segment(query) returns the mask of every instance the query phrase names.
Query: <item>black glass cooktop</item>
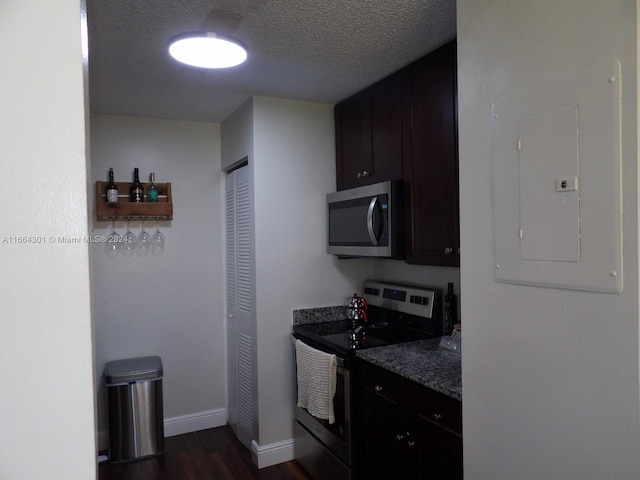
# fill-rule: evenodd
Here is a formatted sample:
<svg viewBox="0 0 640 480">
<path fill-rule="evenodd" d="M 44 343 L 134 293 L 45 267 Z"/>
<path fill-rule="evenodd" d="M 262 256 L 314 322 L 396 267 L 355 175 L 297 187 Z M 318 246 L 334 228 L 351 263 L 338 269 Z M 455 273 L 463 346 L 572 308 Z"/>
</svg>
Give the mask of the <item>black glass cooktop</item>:
<svg viewBox="0 0 640 480">
<path fill-rule="evenodd" d="M 301 325 L 294 325 L 293 330 L 294 336 L 316 347 L 332 353 L 340 353 L 344 355 L 353 355 L 357 350 L 424 339 L 434 337 L 430 333 L 410 328 L 385 321 L 370 324 L 355 331 L 351 330 L 351 322 L 347 320 Z"/>
<path fill-rule="evenodd" d="M 366 280 L 363 285 L 363 299 L 368 304 L 365 309 L 367 320 L 355 329 L 349 319 L 300 325 L 293 325 L 293 335 L 314 347 L 332 353 L 339 353 L 346 356 L 353 356 L 357 350 L 436 337 L 443 336 L 442 305 L 442 290 L 432 288 L 397 284 L 372 280 Z"/>
</svg>

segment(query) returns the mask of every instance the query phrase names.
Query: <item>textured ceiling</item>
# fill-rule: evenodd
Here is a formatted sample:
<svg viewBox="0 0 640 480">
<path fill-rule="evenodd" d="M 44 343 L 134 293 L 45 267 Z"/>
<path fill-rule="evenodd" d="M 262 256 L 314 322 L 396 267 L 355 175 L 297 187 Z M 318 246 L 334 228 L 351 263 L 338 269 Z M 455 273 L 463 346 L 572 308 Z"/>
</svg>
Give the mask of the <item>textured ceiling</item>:
<svg viewBox="0 0 640 480">
<path fill-rule="evenodd" d="M 174 119 L 221 122 L 251 95 L 258 95 L 332 103 L 339 101 L 427 53 L 455 37 L 455 0 L 103 0 L 88 0 L 89 38 L 90 98 L 92 112 Z M 233 36 L 248 46 L 248 61 L 234 69 L 208 71 L 180 65 L 166 54 L 167 40 L 174 35 L 197 30 L 208 30 Z"/>
</svg>

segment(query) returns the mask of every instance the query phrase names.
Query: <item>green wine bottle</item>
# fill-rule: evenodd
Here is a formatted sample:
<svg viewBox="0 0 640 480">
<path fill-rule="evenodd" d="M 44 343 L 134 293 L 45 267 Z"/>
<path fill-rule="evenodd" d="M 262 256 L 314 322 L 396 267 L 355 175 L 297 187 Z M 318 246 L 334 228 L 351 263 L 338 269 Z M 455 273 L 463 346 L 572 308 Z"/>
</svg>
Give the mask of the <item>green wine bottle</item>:
<svg viewBox="0 0 640 480">
<path fill-rule="evenodd" d="M 148 201 L 151 202 L 158 202 L 159 191 L 158 190 L 155 181 L 155 173 L 151 172 L 150 175 L 150 185 L 148 191 Z"/>
</svg>

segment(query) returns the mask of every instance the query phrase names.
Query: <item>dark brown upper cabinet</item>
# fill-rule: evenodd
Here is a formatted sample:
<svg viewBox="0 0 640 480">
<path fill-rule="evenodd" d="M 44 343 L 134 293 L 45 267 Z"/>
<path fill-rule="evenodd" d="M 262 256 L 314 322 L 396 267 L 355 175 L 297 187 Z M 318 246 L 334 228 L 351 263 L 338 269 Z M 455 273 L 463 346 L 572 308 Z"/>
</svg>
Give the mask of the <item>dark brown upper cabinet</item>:
<svg viewBox="0 0 640 480">
<path fill-rule="evenodd" d="M 360 92 L 337 105 L 335 109 L 336 139 L 336 153 L 337 191 L 359 186 L 391 180 L 400 180 L 402 176 L 402 110 L 401 77 L 395 74 Z"/>
<path fill-rule="evenodd" d="M 341 190 L 389 180 L 403 180 L 405 196 L 405 250 L 407 263 L 458 267 L 459 263 L 459 238 L 456 53 L 455 39 L 404 68 L 336 105 L 335 110 L 336 145 L 336 188 Z"/>
<path fill-rule="evenodd" d="M 405 71 L 403 86 L 403 177 L 405 181 L 405 240 L 406 263 L 411 263 L 459 267 L 459 202 L 458 179 L 457 118 L 456 45 L 454 40 L 411 65 Z"/>
</svg>

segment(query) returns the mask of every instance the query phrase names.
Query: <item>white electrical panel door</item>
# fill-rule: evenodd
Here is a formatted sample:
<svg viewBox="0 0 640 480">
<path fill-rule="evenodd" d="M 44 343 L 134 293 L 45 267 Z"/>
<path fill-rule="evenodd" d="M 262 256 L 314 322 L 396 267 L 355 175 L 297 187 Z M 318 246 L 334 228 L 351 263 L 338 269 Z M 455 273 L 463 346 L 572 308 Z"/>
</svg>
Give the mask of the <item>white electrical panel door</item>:
<svg viewBox="0 0 640 480">
<path fill-rule="evenodd" d="M 512 93 L 492 103 L 491 113 L 494 277 L 497 282 L 615 293 L 623 290 L 622 251 L 622 176 L 621 123 L 622 68 L 618 59 L 606 64 L 596 65 L 589 70 L 558 75 L 559 79 L 532 86 L 528 90 Z"/>
<path fill-rule="evenodd" d="M 579 160 L 578 153 L 578 109 L 576 103 L 525 116 L 518 124 L 518 133 L 520 202 L 520 257 L 525 260 L 541 260 L 571 262 L 578 262 L 580 255 L 580 232 L 578 174 Z"/>
</svg>

